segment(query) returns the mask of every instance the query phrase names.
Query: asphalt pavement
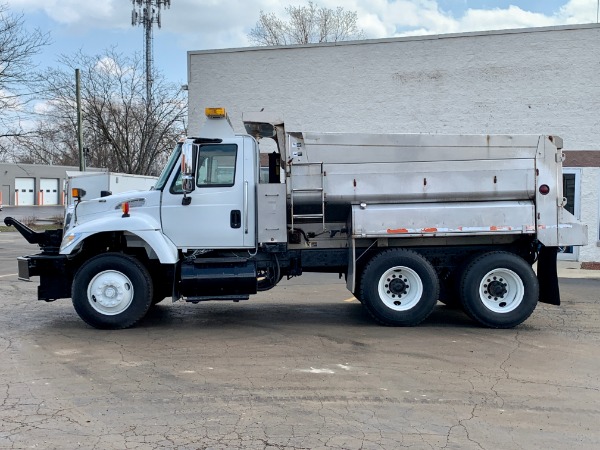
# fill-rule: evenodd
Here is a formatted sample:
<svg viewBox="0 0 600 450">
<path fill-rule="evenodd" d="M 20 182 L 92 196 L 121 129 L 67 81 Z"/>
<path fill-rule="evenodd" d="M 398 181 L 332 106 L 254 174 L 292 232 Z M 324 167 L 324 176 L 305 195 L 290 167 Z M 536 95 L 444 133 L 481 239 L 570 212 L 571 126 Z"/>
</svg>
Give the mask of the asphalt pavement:
<svg viewBox="0 0 600 450">
<path fill-rule="evenodd" d="M 335 275 L 309 274 L 284 282 L 246 302 L 172 303 L 166 300 L 155 307 L 136 328 L 118 331 L 93 330 L 78 318 L 68 298 L 47 304 L 36 300 L 37 283 L 17 281 L 15 257 L 36 250 L 17 234 L 0 232 L 0 448 L 96 449 L 399 449 L 600 449 L 600 316 L 598 279 L 560 278 L 563 304 L 559 307 L 540 304 L 529 320 L 513 330 L 482 329 L 460 311 L 438 305 L 431 316 L 417 328 L 390 328 L 376 325 Z"/>
</svg>

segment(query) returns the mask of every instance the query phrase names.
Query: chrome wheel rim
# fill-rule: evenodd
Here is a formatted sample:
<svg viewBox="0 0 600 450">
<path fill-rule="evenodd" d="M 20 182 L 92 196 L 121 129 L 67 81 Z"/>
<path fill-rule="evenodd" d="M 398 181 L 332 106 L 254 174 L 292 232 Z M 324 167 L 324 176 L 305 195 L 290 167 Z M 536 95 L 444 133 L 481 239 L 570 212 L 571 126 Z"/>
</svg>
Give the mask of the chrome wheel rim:
<svg viewBox="0 0 600 450">
<path fill-rule="evenodd" d="M 107 270 L 99 273 L 93 277 L 88 286 L 87 297 L 90 304 L 96 311 L 104 315 L 114 315 L 119 314 L 126 310 L 131 304 L 133 300 L 134 292 L 133 286 L 131 281 L 126 275 L 121 272 L 111 270 Z"/>
<path fill-rule="evenodd" d="M 525 294 L 525 290 L 523 282 L 519 276 L 514 271 L 504 268 L 497 268 L 487 273 L 482 279 L 479 286 L 479 295 L 482 303 L 490 311 L 501 314 L 513 311 L 522 303 Z"/>
<path fill-rule="evenodd" d="M 386 271 L 380 278 L 378 285 L 378 293 L 385 306 L 395 311 L 405 311 L 409 310 L 419 303 L 423 295 L 423 284 L 419 275 L 411 268 L 404 266 L 396 266 Z"/>
</svg>

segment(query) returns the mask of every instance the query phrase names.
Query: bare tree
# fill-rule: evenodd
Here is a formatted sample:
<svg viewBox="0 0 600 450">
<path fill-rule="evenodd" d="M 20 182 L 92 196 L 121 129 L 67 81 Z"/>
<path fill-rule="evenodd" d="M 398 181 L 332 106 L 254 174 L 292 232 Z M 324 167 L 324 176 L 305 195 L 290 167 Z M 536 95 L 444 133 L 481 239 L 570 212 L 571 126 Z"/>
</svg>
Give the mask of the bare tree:
<svg viewBox="0 0 600 450">
<path fill-rule="evenodd" d="M 285 8 L 288 20 L 282 20 L 272 13 L 266 13 L 261 10 L 258 22 L 248 35 L 249 40 L 255 45 L 285 45 L 343 41 L 361 39 L 366 38 L 363 30 L 357 27 L 357 13 L 353 11 L 348 11 L 341 7 L 333 8 L 319 7 L 310 0 L 307 6 L 289 6 Z"/>
<path fill-rule="evenodd" d="M 47 120 L 43 119 L 38 121 L 29 133 L 13 137 L 11 141 L 13 144 L 13 148 L 17 150 L 13 155 L 14 159 L 21 163 L 56 165 L 65 165 L 78 166 L 78 155 L 77 140 L 73 138 L 73 131 L 71 125 L 63 121 L 51 119 Z"/>
<path fill-rule="evenodd" d="M 23 16 L 10 13 L 7 4 L 0 4 L 0 158 L 6 150 L 4 138 L 21 135 L 26 132 L 22 126 L 24 106 L 28 102 L 32 86 L 37 78 L 34 70 L 35 66 L 32 59 L 49 41 L 49 36 L 37 29 L 31 30 L 25 30 Z"/>
<path fill-rule="evenodd" d="M 45 76 L 45 89 L 48 111 L 36 128 L 37 136 L 20 137 L 21 148 L 27 148 L 27 154 L 21 154 L 16 158 L 22 162 L 31 162 L 78 165 L 78 151 L 76 147 L 75 67 L 81 69 L 82 104 L 85 148 L 89 149 L 88 165 L 126 173 L 141 174 L 157 173 L 180 135 L 185 132 L 185 120 L 187 109 L 184 93 L 179 86 L 167 83 L 160 74 L 154 74 L 153 93 L 154 100 L 150 108 L 145 100 L 146 90 L 143 61 L 140 56 L 127 57 L 111 49 L 105 55 L 89 56 L 80 53 L 74 56 L 60 58 L 63 68 L 49 70 Z"/>
</svg>

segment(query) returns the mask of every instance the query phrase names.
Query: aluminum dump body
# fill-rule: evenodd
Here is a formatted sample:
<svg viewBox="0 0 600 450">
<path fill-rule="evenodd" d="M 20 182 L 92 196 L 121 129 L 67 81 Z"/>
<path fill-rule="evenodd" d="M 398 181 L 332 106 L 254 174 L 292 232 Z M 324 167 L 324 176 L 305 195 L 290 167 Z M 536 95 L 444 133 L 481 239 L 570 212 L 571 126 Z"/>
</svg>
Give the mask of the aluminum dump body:
<svg viewBox="0 0 600 450">
<path fill-rule="evenodd" d="M 293 189 L 320 188 L 322 176 L 326 202 L 332 203 L 361 203 L 438 202 L 514 200 L 533 200 L 536 193 L 536 160 L 544 154 L 544 136 L 419 135 L 391 134 L 386 135 L 360 134 L 290 133 L 288 150 Z M 300 202 L 321 201 L 316 192 L 307 191 L 303 193 L 298 191 L 295 200 Z M 553 145 L 551 151 L 557 152 Z"/>
<path fill-rule="evenodd" d="M 560 137 L 540 135 L 459 135 L 288 133 L 285 151 L 288 196 L 290 200 L 293 218 L 318 218 L 321 210 L 324 224 L 338 205 L 348 207 L 354 237 L 392 237 L 513 234 L 536 234 L 541 243 L 548 246 L 580 245 L 586 241 L 586 228 L 562 208 L 566 204 L 562 189 L 562 141 Z"/>
</svg>

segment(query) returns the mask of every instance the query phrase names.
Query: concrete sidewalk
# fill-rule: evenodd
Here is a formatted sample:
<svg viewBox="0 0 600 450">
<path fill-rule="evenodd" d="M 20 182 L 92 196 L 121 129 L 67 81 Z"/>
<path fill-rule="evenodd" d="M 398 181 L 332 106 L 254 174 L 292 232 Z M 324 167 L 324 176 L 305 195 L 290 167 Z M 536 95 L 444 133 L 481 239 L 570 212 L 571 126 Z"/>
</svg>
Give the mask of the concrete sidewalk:
<svg viewBox="0 0 600 450">
<path fill-rule="evenodd" d="M 600 270 L 588 270 L 580 268 L 582 262 L 572 261 L 563 261 L 559 260 L 557 266 L 558 264 L 558 274 L 559 278 L 569 278 L 592 279 L 600 279 Z"/>
</svg>

